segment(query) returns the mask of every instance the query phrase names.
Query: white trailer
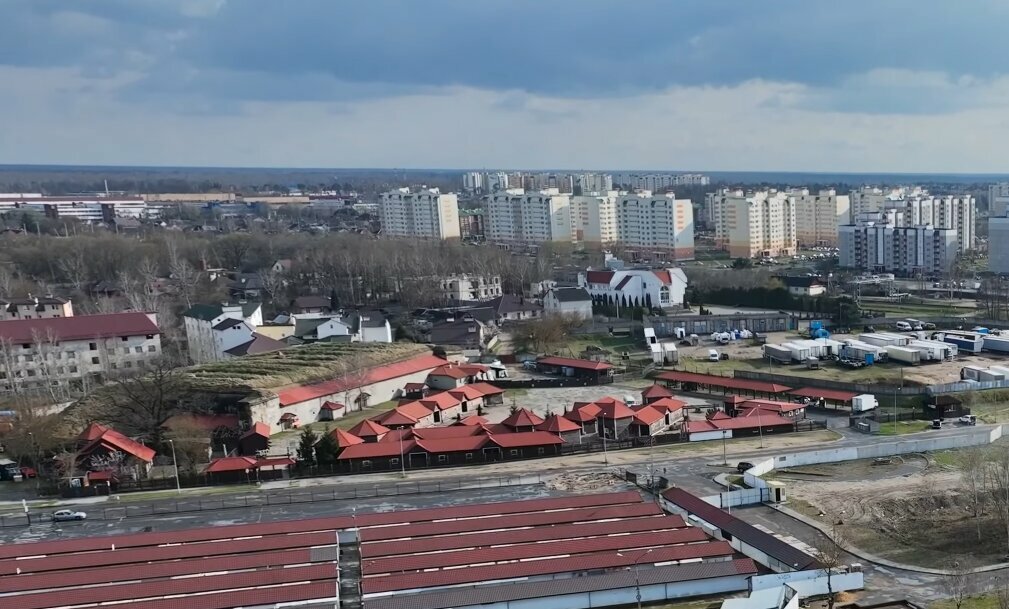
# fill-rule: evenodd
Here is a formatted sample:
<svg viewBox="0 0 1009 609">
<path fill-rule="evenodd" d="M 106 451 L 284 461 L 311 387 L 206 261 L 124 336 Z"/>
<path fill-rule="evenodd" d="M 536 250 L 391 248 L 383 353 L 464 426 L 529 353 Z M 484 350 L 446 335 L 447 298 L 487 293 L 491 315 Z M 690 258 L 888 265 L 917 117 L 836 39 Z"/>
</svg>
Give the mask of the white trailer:
<svg viewBox="0 0 1009 609">
<path fill-rule="evenodd" d="M 914 365 L 919 364 L 921 360 L 921 352 L 915 348 L 899 346 L 887 346 L 886 351 L 889 360 L 901 362 Z"/>
<path fill-rule="evenodd" d="M 922 354 L 922 361 L 945 361 L 951 359 L 955 353 L 956 348 L 953 344 L 936 341 L 924 340 L 916 340 L 909 343 L 908 347 L 918 349 Z"/>
<path fill-rule="evenodd" d="M 874 363 L 878 363 L 885 357 L 886 353 L 885 349 L 879 346 L 866 343 L 856 340 L 848 340 L 844 342 L 841 354 L 844 357 L 861 361 L 866 361 L 870 355 Z"/>
<path fill-rule="evenodd" d="M 791 349 L 783 345 L 773 344 L 766 344 L 762 346 L 763 357 L 780 363 L 790 363 L 792 359 Z"/>
<path fill-rule="evenodd" d="M 802 345 L 797 341 L 793 342 L 785 342 L 780 345 L 790 350 L 792 361 L 805 362 L 808 358 L 812 356 L 811 349 L 807 346 Z"/>
<path fill-rule="evenodd" d="M 996 370 L 988 369 L 972 365 L 963 367 L 960 374 L 961 379 L 980 382 L 1001 381 L 1006 379 L 1006 375 Z"/>
<path fill-rule="evenodd" d="M 1009 353 L 1009 337 L 997 336 L 992 335 L 983 335 L 983 350 L 1002 353 Z"/>
<path fill-rule="evenodd" d="M 865 412 L 874 409 L 879 405 L 874 395 L 870 394 L 862 394 L 852 398 L 852 412 Z"/>
<path fill-rule="evenodd" d="M 911 339 L 907 336 L 889 333 L 884 333 L 879 333 L 859 334 L 859 340 L 866 343 L 876 345 L 883 347 L 896 346 L 906 346 Z"/>
</svg>

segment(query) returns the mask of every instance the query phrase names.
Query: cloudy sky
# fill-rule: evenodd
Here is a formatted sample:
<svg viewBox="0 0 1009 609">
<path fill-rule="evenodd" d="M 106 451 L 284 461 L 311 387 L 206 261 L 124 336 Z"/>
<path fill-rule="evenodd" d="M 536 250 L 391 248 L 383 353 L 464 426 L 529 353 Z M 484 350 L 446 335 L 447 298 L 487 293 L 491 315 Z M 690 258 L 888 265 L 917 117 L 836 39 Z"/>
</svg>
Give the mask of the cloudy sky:
<svg viewBox="0 0 1009 609">
<path fill-rule="evenodd" d="M 0 163 L 332 167 L 482 167 L 885 172 L 1009 172 L 1009 53 L 1004 42 L 1009 6 L 1005 1 L 891 0 L 737 0 L 0 0 Z"/>
</svg>

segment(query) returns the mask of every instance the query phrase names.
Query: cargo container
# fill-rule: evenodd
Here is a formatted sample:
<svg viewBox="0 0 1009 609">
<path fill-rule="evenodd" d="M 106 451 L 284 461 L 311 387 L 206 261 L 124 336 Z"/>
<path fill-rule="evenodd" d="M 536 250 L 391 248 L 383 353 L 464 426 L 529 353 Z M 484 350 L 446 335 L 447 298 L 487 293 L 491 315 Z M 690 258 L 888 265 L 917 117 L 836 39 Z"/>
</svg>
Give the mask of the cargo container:
<svg viewBox="0 0 1009 609">
<path fill-rule="evenodd" d="M 956 353 L 956 346 L 952 344 L 938 341 L 924 340 L 914 340 L 909 343 L 907 347 L 916 348 L 922 353 L 922 361 L 928 360 L 931 361 L 946 361 L 952 359 Z"/>
<path fill-rule="evenodd" d="M 1001 381 L 1006 379 L 1006 375 L 999 372 L 977 366 L 966 366 L 961 369 L 960 377 L 964 380 L 970 380 L 980 382 Z"/>
<path fill-rule="evenodd" d="M 982 351 L 984 337 L 979 334 L 971 332 L 955 331 L 947 331 L 942 333 L 944 342 L 948 342 L 957 346 L 960 353 L 977 354 Z"/>
<path fill-rule="evenodd" d="M 884 348 L 866 343 L 856 340 L 846 340 L 842 346 L 840 356 L 843 358 L 864 361 L 868 363 L 878 362 L 885 359 L 886 352 Z"/>
<path fill-rule="evenodd" d="M 866 343 L 876 345 L 883 347 L 894 346 L 905 346 L 910 342 L 911 338 L 903 335 L 882 332 L 878 333 L 860 334 L 859 340 Z"/>
<path fill-rule="evenodd" d="M 874 409 L 879 405 L 874 395 L 870 394 L 862 394 L 852 398 L 852 412 L 865 412 Z"/>
<path fill-rule="evenodd" d="M 1009 337 L 986 335 L 983 338 L 983 350 L 987 351 L 1003 353 L 1009 353 Z"/>
<path fill-rule="evenodd" d="M 991 372 L 1003 375 L 1005 379 L 1009 379 L 1009 367 L 995 366 L 990 366 L 989 369 Z"/>
<path fill-rule="evenodd" d="M 791 349 L 783 345 L 773 344 L 766 344 L 762 346 L 763 357 L 780 363 L 790 363 L 792 360 Z"/>
<path fill-rule="evenodd" d="M 899 346 L 887 346 L 886 349 L 888 360 L 901 362 L 914 365 L 919 364 L 921 360 L 921 354 L 919 350 L 915 348 Z"/>
</svg>

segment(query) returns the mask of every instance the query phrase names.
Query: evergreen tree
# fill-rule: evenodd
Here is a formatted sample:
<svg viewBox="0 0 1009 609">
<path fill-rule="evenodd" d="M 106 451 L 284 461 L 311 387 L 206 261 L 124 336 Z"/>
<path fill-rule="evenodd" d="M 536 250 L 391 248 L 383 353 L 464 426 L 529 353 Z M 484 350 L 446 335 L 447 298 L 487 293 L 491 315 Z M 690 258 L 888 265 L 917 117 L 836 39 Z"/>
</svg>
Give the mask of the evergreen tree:
<svg viewBox="0 0 1009 609">
<path fill-rule="evenodd" d="M 299 444 L 297 450 L 297 454 L 300 461 L 305 465 L 312 466 L 315 462 L 315 457 L 314 448 L 319 438 L 309 427 L 304 427 L 299 437 Z"/>
<path fill-rule="evenodd" d="M 327 433 L 321 437 L 315 446 L 315 452 L 316 462 L 321 466 L 330 466 L 335 464 L 338 453 L 340 449 L 335 439 L 332 435 Z"/>
</svg>

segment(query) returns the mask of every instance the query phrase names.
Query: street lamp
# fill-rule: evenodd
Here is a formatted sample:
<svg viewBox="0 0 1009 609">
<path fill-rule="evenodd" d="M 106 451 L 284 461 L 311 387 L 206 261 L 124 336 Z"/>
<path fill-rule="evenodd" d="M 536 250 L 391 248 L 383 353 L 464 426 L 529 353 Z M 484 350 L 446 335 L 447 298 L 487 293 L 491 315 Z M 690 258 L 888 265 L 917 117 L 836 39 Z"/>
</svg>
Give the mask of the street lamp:
<svg viewBox="0 0 1009 609">
<path fill-rule="evenodd" d="M 609 430 L 605 426 L 604 422 L 602 431 L 603 433 L 603 444 L 604 460 L 604 464 L 608 465 L 608 457 L 607 452 L 606 439 L 608 435 Z"/>
<path fill-rule="evenodd" d="M 175 448 L 173 439 L 167 439 L 171 447 L 172 453 L 174 472 L 176 482 L 177 492 L 181 495 L 181 485 L 180 481 Z"/>
<path fill-rule="evenodd" d="M 403 437 L 405 430 L 400 430 L 399 437 L 400 453 L 401 475 L 402 479 L 406 477 L 405 466 L 405 458 L 403 441 Z"/>
<path fill-rule="evenodd" d="M 638 566 L 640 562 L 644 557 L 653 552 L 653 549 L 648 549 L 643 552 L 634 560 L 633 565 L 635 580 L 635 582 L 637 609 L 641 609 L 641 593 Z M 626 556 L 618 551 L 617 556 L 625 557 Z"/>
<path fill-rule="evenodd" d="M 728 465 L 727 459 L 726 448 L 726 441 L 727 433 L 729 433 L 729 430 L 723 429 L 721 434 L 723 453 L 723 467 Z"/>
<path fill-rule="evenodd" d="M 33 455 L 33 464 L 35 468 L 35 481 L 36 493 L 39 494 L 40 484 L 40 479 L 39 479 L 42 470 L 40 460 L 40 452 L 33 433 L 29 431 L 27 435 L 29 436 Z"/>
</svg>

